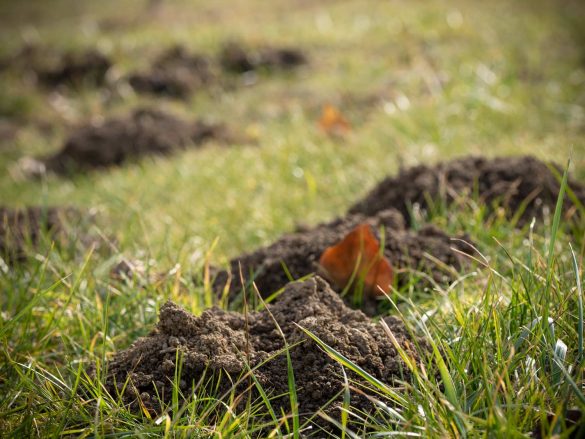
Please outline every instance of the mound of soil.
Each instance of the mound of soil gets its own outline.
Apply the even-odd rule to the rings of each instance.
[[[27,45],[16,53],[0,61],[0,70],[7,70],[11,69],[22,73],[30,79],[48,87],[53,87],[61,85],[101,85],[105,82],[107,73],[113,64],[111,60],[103,54],[94,49],[78,52],[60,53],[52,48],[33,45]]]
[[[397,208],[408,222],[410,218],[410,209],[417,204],[423,209],[428,209],[431,203],[445,202],[449,203],[458,198],[477,194],[482,202],[492,210],[496,205],[504,207],[508,216],[513,217],[523,208],[519,220],[520,225],[542,216],[544,208],[554,211],[560,187],[559,182],[547,164],[531,156],[505,157],[490,159],[472,156],[441,163],[434,166],[420,165],[400,171],[398,176],[385,178],[363,199],[350,208],[349,214],[361,213],[369,216],[388,208]],[[569,185],[581,203],[585,205],[585,185],[570,179]],[[574,214],[575,209],[570,199],[565,199],[564,210],[568,217]],[[557,165],[551,165],[556,168],[561,176],[563,170]]]
[[[238,43],[230,42],[224,46],[220,54],[220,62],[222,66],[226,71],[234,73],[243,73],[258,70],[289,70],[298,67],[307,63],[307,58],[303,52],[298,49],[292,48],[285,48],[265,47],[254,50],[246,48]]]
[[[79,128],[67,139],[63,148],[53,156],[43,160],[46,170],[63,174],[72,171],[85,170],[123,164],[126,161],[148,155],[166,155],[192,146],[197,147],[209,140],[225,142],[230,140],[230,134],[224,125],[210,124],[200,121],[188,122],[162,111],[146,108],[135,110],[129,117],[124,117],[107,119],[98,125],[90,124]]]
[[[244,315],[215,308],[205,310],[200,317],[195,317],[172,302],[168,302],[161,308],[159,324],[149,335],[136,341],[131,347],[116,354],[109,363],[106,387],[112,396],[122,391],[128,379],[128,384],[122,394],[123,400],[137,411],[141,405],[154,413],[160,412],[161,406],[157,394],[166,405],[170,402],[178,352],[183,359],[179,384],[182,395],[189,395],[195,385],[202,381],[217,387],[218,397],[235,387],[237,393],[245,392],[244,388],[250,384],[247,378],[237,381],[247,372],[246,361],[252,368],[259,366],[255,373],[256,378],[270,398],[273,409],[277,414],[290,412],[290,406],[286,356],[280,351],[286,346],[269,313],[265,310]],[[381,326],[372,323],[362,312],[349,309],[321,278],[314,278],[303,282],[290,283],[276,302],[267,306],[283,332],[289,346],[298,397],[301,422],[309,418],[333,400],[324,411],[339,420],[340,393],[344,387],[340,365],[328,357],[296,324],[310,331],[338,352],[384,383],[393,385],[396,379],[405,379],[409,372]],[[416,359],[416,355],[403,324],[393,317],[386,321],[402,347]],[[352,392],[352,407],[367,411],[373,408],[369,400]],[[358,386],[366,384],[355,375],[347,371],[349,378],[355,380]],[[244,410],[247,397],[243,398],[236,410]],[[259,397],[256,387],[252,386],[253,400]],[[210,374],[218,380],[210,384]]]
[[[454,240],[434,226],[426,226],[418,231],[409,230],[405,226],[402,215],[393,208],[369,217],[359,214],[340,218],[328,223],[321,224],[311,229],[300,230],[295,233],[285,235],[272,244],[239,256],[230,261],[229,271],[221,270],[215,275],[214,288],[219,294],[229,280],[230,271],[233,278],[229,286],[231,292],[236,293],[241,287],[239,272],[240,264],[246,282],[254,281],[263,296],[267,296],[285,286],[289,281],[289,272],[294,280],[312,273],[318,273],[326,278],[327,274],[321,271],[318,262],[321,255],[326,248],[337,243],[358,224],[368,222],[376,231],[383,227],[384,231],[384,254],[395,268],[395,277],[399,286],[412,280],[412,270],[419,270],[429,274],[437,282],[444,282],[452,279],[453,273],[445,270],[440,264],[446,264],[456,270],[461,268],[465,260],[455,249],[470,253],[471,247],[460,241]],[[469,238],[465,236],[458,237],[469,243]],[[438,260],[439,264],[429,258],[427,254]]]
[[[112,65],[111,60],[101,53],[92,49],[83,52],[75,53],[67,53],[61,56],[54,65],[35,70],[40,82],[47,86],[52,87],[64,84],[69,85],[103,85],[106,79],[106,75]]]
[[[64,231],[64,225],[66,220],[77,213],[71,208],[66,208],[52,207],[48,208],[36,207],[29,207],[21,209],[16,209],[0,206],[0,257],[9,261],[22,261],[27,257],[26,249],[29,245],[35,247],[40,243],[41,239],[44,235],[54,238]]]
[[[154,63],[149,71],[135,73],[129,76],[128,81],[136,92],[180,98],[186,98],[198,89],[210,83],[214,77],[211,67],[211,63],[206,57],[196,54],[190,54],[183,46],[176,46],[163,53]]]

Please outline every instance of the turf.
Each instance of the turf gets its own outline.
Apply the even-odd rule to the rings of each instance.
[[[214,93],[202,91],[186,102],[141,97],[122,89],[109,94],[88,87],[52,93],[30,85],[15,72],[0,72],[0,114],[22,124],[16,140],[0,145],[0,200],[3,205],[74,205],[98,212],[92,232],[107,238],[113,251],[41,246],[36,257],[18,267],[0,266],[1,309],[0,428],[13,436],[201,435],[248,436],[264,427],[249,417],[199,399],[157,420],[130,412],[100,390],[99,380],[85,376],[85,369],[92,361],[102,365],[108,357],[151,329],[159,307],[169,297],[198,313],[211,302],[207,285],[190,280],[208,260],[217,263],[268,242],[302,222],[310,224],[338,215],[383,177],[403,165],[432,162],[474,152],[488,156],[528,153],[564,164],[571,158],[570,172],[582,181],[585,176],[585,71],[584,32],[578,25],[585,16],[585,9],[576,2],[478,2],[276,1],[75,2],[59,1],[0,2],[0,54],[9,54],[28,41],[66,50],[99,46],[116,61],[117,76],[143,65],[174,42],[213,56],[226,40],[292,45],[307,51],[311,64],[296,74],[261,75],[256,85]],[[553,212],[533,229],[512,230],[503,218],[485,219],[481,207],[472,202],[461,210],[439,209],[427,219],[453,232],[465,231],[474,237],[485,260],[456,284],[431,294],[411,289],[396,295],[397,308],[415,332],[435,344],[423,370],[415,366],[413,382],[405,383],[396,414],[382,405],[378,416],[362,420],[369,432],[407,431],[416,435],[524,437],[550,413],[562,419],[565,408],[584,407],[582,287],[583,237],[568,235],[564,223],[555,228]],[[216,146],[163,159],[148,159],[113,170],[65,178],[22,180],[14,163],[26,155],[47,154],[59,148],[69,128],[92,117],[123,113],[138,104],[150,104],[184,114],[226,121],[255,138],[255,145]],[[141,286],[141,279],[112,283],[107,272],[120,256],[142,259],[151,271],[171,272],[166,280]],[[320,131],[317,122],[323,104],[335,104],[352,124],[352,131],[344,138],[332,138]],[[280,422],[277,437],[293,429],[297,417],[271,413]],[[252,404],[251,412],[269,412],[268,396]],[[392,390],[378,387],[376,399],[396,399]]]

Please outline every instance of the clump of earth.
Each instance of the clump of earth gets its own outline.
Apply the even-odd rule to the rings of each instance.
[[[545,209],[553,214],[560,188],[560,182],[547,164],[532,156],[504,157],[492,159],[470,156],[440,163],[434,166],[420,165],[401,170],[397,176],[390,176],[381,181],[372,191],[348,210],[350,214],[362,214],[370,216],[389,208],[397,209],[408,222],[411,217],[410,211],[415,205],[427,211],[431,204],[441,202],[452,203],[459,199],[478,195],[480,201],[492,210],[496,205],[504,208],[508,217],[519,216],[518,224],[523,225],[535,218],[541,218]],[[585,185],[569,178],[568,185],[582,205],[585,205]],[[578,216],[578,212],[571,198],[567,197],[564,204],[564,213],[567,218]],[[557,165],[550,164],[560,177],[563,173],[562,168]]]
[[[129,76],[128,81],[135,91],[141,93],[146,93],[185,99],[198,89],[206,86],[211,82],[214,76],[210,60],[202,55],[189,53],[183,46],[175,46],[166,51],[157,58],[149,70],[134,73]]]
[[[59,240],[65,232],[66,224],[79,217],[79,212],[72,208],[52,207],[47,208],[35,206],[23,208],[13,208],[0,206],[0,257],[10,262],[17,262],[26,259],[28,249],[38,247],[44,237],[53,240]]]
[[[232,138],[226,126],[219,124],[214,124],[201,121],[186,121],[163,111],[147,108],[134,110],[129,116],[108,118],[97,124],[88,124],[80,127],[73,132],[66,141],[62,149],[52,156],[41,160],[42,168],[60,174],[64,174],[74,171],[102,168],[117,165],[149,155],[169,155],[177,151],[193,147],[199,147],[208,141],[227,142]]]
[[[98,50],[90,49],[84,51],[60,53],[52,49],[39,46],[29,45],[24,47],[18,52],[0,62],[1,68],[5,70],[12,69],[22,72],[30,78],[46,87],[54,87],[62,85],[72,85],[76,86],[89,85],[101,85],[105,83],[108,72],[113,64],[109,58]]]
[[[307,63],[307,56],[300,50],[295,48],[283,47],[263,47],[254,49],[248,48],[236,42],[229,42],[223,48],[220,54],[220,62],[225,71],[236,73],[242,73],[260,70],[288,70],[296,68]]]
[[[160,413],[163,407],[171,401],[178,356],[181,360],[178,384],[183,395],[189,395],[195,385],[210,384],[209,392],[221,396],[233,389],[236,395],[245,392],[251,380],[244,376],[249,367],[256,368],[254,375],[271,401],[275,413],[290,413],[287,361],[283,351],[285,344],[277,324],[288,343],[298,398],[301,422],[308,420],[321,408],[334,419],[339,419],[344,381],[341,366],[333,360],[298,327],[305,328],[331,347],[380,381],[391,386],[408,377],[408,370],[382,327],[374,323],[362,312],[348,308],[324,280],[317,277],[305,281],[288,284],[282,295],[265,309],[245,315],[214,308],[205,311],[198,318],[170,301],[161,307],[159,323],[149,335],[138,340],[127,349],[117,353],[109,363],[105,384],[111,395],[121,394],[124,402],[137,411],[142,406],[153,414]],[[418,357],[414,345],[402,323],[398,319],[390,317],[385,320],[402,348],[417,362]],[[352,391],[351,402],[353,409],[372,411],[374,407],[370,400]],[[367,384],[353,372],[346,371],[354,386],[363,387]],[[250,391],[253,401],[258,400],[259,393],[253,385]],[[245,410],[246,397],[235,410]],[[317,425],[324,422],[315,418]]]
[[[399,287],[421,277],[419,272],[424,273],[434,281],[440,283],[449,282],[464,265],[466,260],[462,253],[471,253],[470,238],[462,235],[453,239],[435,226],[427,225],[416,231],[407,229],[400,211],[389,209],[369,217],[359,214],[339,218],[327,223],[320,224],[313,228],[304,228],[290,234],[286,234],[272,244],[231,259],[228,270],[221,270],[216,273],[213,287],[220,295],[227,283],[229,292],[234,295],[241,290],[240,267],[249,292],[251,280],[255,283],[261,294],[266,297],[284,287],[291,279],[297,279],[316,272],[326,278],[328,274],[319,267],[319,259],[326,248],[337,243],[357,225],[365,222],[378,232],[383,231],[384,255],[394,267],[396,281]],[[445,266],[451,267],[448,271]]]

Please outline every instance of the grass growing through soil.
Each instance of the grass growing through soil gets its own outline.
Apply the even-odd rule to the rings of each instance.
[[[525,437],[527,432],[538,431],[545,435],[574,432],[583,426],[572,426],[566,431],[565,416],[569,408],[578,407],[582,410],[585,403],[583,388],[583,310],[581,273],[574,250],[570,244],[563,249],[564,255],[555,250],[555,242],[558,238],[559,215],[556,211],[549,237],[537,242],[531,226],[529,237],[523,237],[526,250],[521,257],[511,255],[504,249],[505,257],[502,264],[490,262],[484,255],[483,271],[488,275],[481,287],[482,294],[469,302],[462,282],[457,281],[441,293],[443,301],[431,308],[422,307],[411,300],[395,309],[413,334],[421,334],[427,346],[418,350],[426,360],[420,365],[402,349],[385,323],[381,323],[413,375],[413,380],[404,383],[404,390],[397,395],[394,390],[379,382],[314,336],[311,337],[333,358],[371,383],[378,393],[380,410],[375,416],[361,415],[348,409],[349,415],[364,420],[365,429],[382,435],[412,433],[414,437],[464,437],[487,433],[500,437]],[[399,409],[387,407],[387,399],[397,405]],[[572,268],[562,268],[563,262]]]
[[[346,406],[346,417],[330,421],[344,428],[345,437],[362,437],[364,428],[371,434],[409,434],[423,437],[484,435],[523,437],[538,425],[563,431],[564,412],[571,408],[585,408],[583,393],[583,359],[582,249],[574,249],[555,215],[545,224],[514,232],[504,219],[496,219],[486,231],[483,213],[470,208],[448,217],[451,223],[467,222],[470,234],[476,232],[482,263],[450,286],[425,293],[414,290],[399,291],[392,299],[398,304],[395,311],[421,340],[418,350],[423,360],[419,365],[398,349],[414,377],[398,389],[389,388],[323,344],[323,348],[349,370],[364,377],[368,387],[349,381],[346,392],[366,392],[379,406],[375,414],[361,414]],[[16,437],[66,435],[98,436],[141,435],[188,437],[196,435],[244,436],[272,432],[277,438],[308,430],[308,425],[296,425],[293,398],[290,413],[274,413],[269,396],[255,380],[253,370],[237,379],[259,389],[260,400],[249,401],[248,411],[240,414],[231,409],[247,394],[213,394],[212,376],[203,376],[193,389],[193,397],[176,393],[164,415],[154,420],[146,410],[139,414],[127,410],[116,396],[105,394],[100,383],[107,357],[150,328],[163,297],[170,297],[198,311],[205,306],[194,299],[203,295],[202,287],[193,286],[187,273],[178,272],[156,289],[135,279],[114,283],[99,275],[102,261],[89,251],[82,264],[74,263],[65,251],[53,248],[49,258],[30,263],[25,271],[5,271],[0,279],[6,302],[0,334],[2,342],[2,385],[5,392],[1,402],[2,424]],[[85,371],[91,362],[97,363],[97,375],[92,380]],[[294,395],[294,372],[290,371],[291,395]],[[254,422],[254,415],[264,415],[261,423]]]
[[[22,126],[15,141],[0,143],[0,202],[7,205],[66,204],[95,209],[99,218],[89,231],[108,243],[100,248],[43,244],[25,264],[10,266],[0,259],[0,431],[11,437],[82,436],[244,437],[271,433],[274,437],[297,436],[309,428],[298,424],[294,395],[289,413],[275,412],[251,371],[238,379],[258,389],[261,398],[249,401],[247,414],[232,409],[246,394],[210,394],[206,375],[185,404],[177,391],[168,410],[160,417],[128,411],[116,396],[105,393],[100,383],[108,357],[152,329],[160,305],[170,298],[197,314],[211,304],[211,291],[204,281],[192,283],[210,258],[216,263],[270,241],[299,222],[313,223],[338,215],[377,181],[403,163],[433,162],[465,153],[499,154],[530,153],[562,163],[572,154],[571,172],[582,179],[585,173],[583,33],[579,26],[585,13],[577,3],[538,0],[534,2],[396,2],[360,1],[318,3],[245,1],[222,3],[176,1],[153,11],[130,2],[54,2],[0,2],[0,52],[8,53],[27,41],[42,42],[63,49],[99,46],[110,54],[124,74],[175,42],[212,55],[224,40],[244,36],[252,42],[298,45],[309,53],[310,67],[298,74],[261,78],[257,85],[216,94],[201,92],[186,102],[162,101],[124,93],[119,97],[88,88],[51,93],[31,86],[17,74],[0,71],[0,115]],[[570,235],[552,211],[545,220],[517,231],[502,215],[486,218],[483,207],[470,199],[457,209],[438,206],[426,219],[452,232],[468,232],[482,255],[474,269],[449,286],[422,292],[414,286],[396,292],[388,306],[426,343],[421,343],[422,366],[408,360],[413,377],[397,391],[369,378],[367,390],[348,380],[340,419],[341,437],[361,437],[360,425],[372,435],[524,437],[537,426],[567,435],[563,421],[566,409],[584,408],[583,225]],[[187,115],[203,114],[257,135],[257,146],[191,151],[174,158],[147,160],[123,168],[66,179],[20,180],[13,164],[24,155],[48,153],[58,148],[69,127],[93,116],[118,114],[145,102]],[[319,133],[316,121],[324,103],[336,104],[352,124],[352,132],[341,140]],[[123,256],[143,260],[147,272],[122,281],[111,281],[108,270]],[[359,414],[346,403],[351,392],[365,392],[380,404],[376,414]],[[149,281],[150,275],[162,270],[168,273],[163,280]],[[95,363],[98,377],[90,379],[85,369]],[[363,374],[345,359],[336,357],[349,370]],[[295,395],[292,371],[289,390]]]

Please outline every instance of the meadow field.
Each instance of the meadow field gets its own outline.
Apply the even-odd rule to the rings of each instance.
[[[245,0],[206,2],[198,0],[0,1],[0,211],[36,206],[43,218],[50,206],[72,210],[56,236],[42,226],[33,240],[26,236],[14,258],[9,226],[0,232],[0,344],[0,430],[5,437],[497,437],[579,437],[585,403],[583,289],[585,211],[576,186],[585,184],[585,9],[579,1],[363,0]],[[178,390],[181,374],[177,366],[173,396],[153,411],[108,390],[108,364],[140,337],[151,333],[168,299],[198,317],[212,305],[247,314],[252,304],[260,313],[265,305],[218,300],[212,276],[243,254],[273,243],[283,235],[343,216],[380,181],[412,166],[435,164],[469,155],[491,158],[529,155],[560,167],[553,169],[560,189],[552,202],[526,221],[509,220],[515,213],[486,204],[476,190],[450,204],[438,199],[406,221],[406,233],[417,234],[429,223],[450,237],[465,236],[475,248],[460,267],[444,269],[452,276],[448,282],[417,283],[419,278],[394,287],[369,324],[385,328],[385,315],[398,319],[411,343],[387,335],[404,372],[391,386],[308,331],[306,341],[344,368],[339,406],[303,414],[301,370],[295,370],[294,342],[279,353],[288,377],[286,395],[272,395],[257,379],[242,390],[241,380],[221,392],[193,384],[191,393]],[[167,113],[183,121],[195,121],[227,129],[194,148],[188,142],[173,153],[133,157],[115,165],[58,172],[30,170],[61,149],[73,132],[124,118],[140,107]],[[174,47],[208,61],[209,77],[192,83],[181,96],[158,91],[143,94],[129,79],[134,72],[148,72],[154,61]],[[36,63],[53,65],[60,55],[90,50],[102,54],[109,62],[102,79],[45,82]],[[247,48],[286,48],[303,55],[303,64],[230,71],[221,57],[230,43]],[[181,134],[182,124],[151,134],[169,148]],[[353,407],[354,396],[372,405],[370,412]],[[247,380],[253,380],[255,367],[243,368]]]

